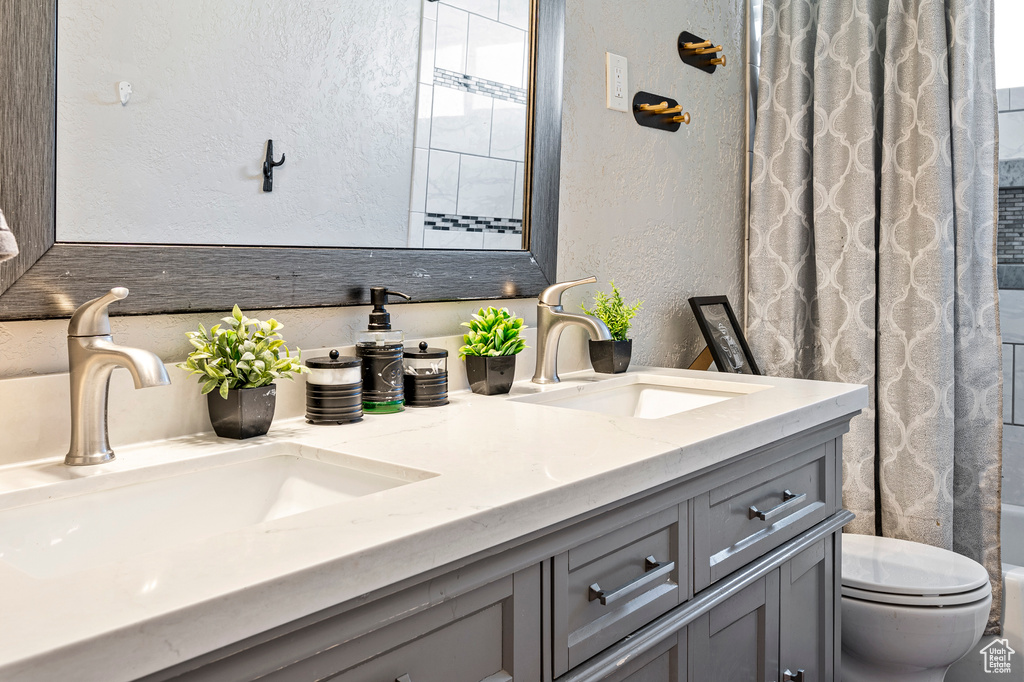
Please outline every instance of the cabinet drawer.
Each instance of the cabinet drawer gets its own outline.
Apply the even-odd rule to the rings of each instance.
[[[279,661],[288,655],[310,647],[306,640],[316,639],[316,654],[300,656],[290,664],[277,666],[269,673],[243,675],[243,668],[221,669],[210,668],[200,680],[218,681],[259,679],[263,682],[419,682],[510,682],[514,677],[524,679],[539,678],[540,565],[536,565],[403,617],[400,612],[386,625],[370,622],[383,613],[371,603],[367,612],[353,611],[330,619],[331,629],[321,635],[299,630],[275,646],[276,652],[253,652],[252,659],[269,657]],[[389,598],[397,608],[418,603],[429,589],[426,583]],[[352,629],[364,632],[355,637],[345,634]]]
[[[825,519],[836,511],[834,441],[829,441],[698,496],[694,505],[694,590],[700,590]]]
[[[503,670],[502,649],[503,613],[501,604],[495,604],[487,608],[413,641],[330,679],[335,682],[446,682],[509,682],[513,678]]]
[[[676,505],[606,534],[555,557],[553,577],[554,602],[555,674],[560,675],[684,601],[684,594],[689,574],[686,535],[686,505]]]

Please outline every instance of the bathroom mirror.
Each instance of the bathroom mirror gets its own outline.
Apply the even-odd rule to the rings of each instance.
[[[534,296],[555,276],[564,0],[388,0],[378,3],[316,2],[288,11],[240,0],[224,6],[183,0],[140,12],[130,3],[109,3],[100,9],[50,0],[28,7],[14,0],[0,0],[3,17],[14,17],[0,41],[0,67],[0,80],[15,96],[0,103],[0,203],[19,240],[23,255],[0,266],[0,320],[67,316],[81,302],[114,285],[127,285],[133,294],[118,307],[125,314],[218,310],[237,304],[252,308],[365,304],[368,285],[383,284],[407,291],[418,301]],[[278,161],[271,193],[264,191],[263,160],[270,139]],[[341,77],[324,60],[332,54],[352,65]],[[301,33],[299,55],[287,52]],[[213,67],[237,58],[224,73]]]

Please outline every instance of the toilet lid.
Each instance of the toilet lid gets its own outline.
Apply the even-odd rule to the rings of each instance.
[[[989,574],[979,563],[948,550],[918,543],[891,538],[844,534],[842,540],[842,584],[845,592],[874,593],[877,598],[883,595],[903,595],[913,597],[928,597],[962,595],[963,601],[976,600],[978,591],[987,592],[982,588],[989,587]]]

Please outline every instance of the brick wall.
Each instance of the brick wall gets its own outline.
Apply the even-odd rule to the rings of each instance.
[[[997,256],[999,264],[1024,264],[1024,187],[1006,188],[999,188],[999,211],[997,241]]]

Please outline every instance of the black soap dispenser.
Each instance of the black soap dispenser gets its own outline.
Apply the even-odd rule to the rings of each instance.
[[[404,376],[403,369],[404,335],[401,330],[393,330],[390,323],[390,314],[384,309],[390,294],[411,300],[410,296],[400,292],[390,291],[383,287],[370,287],[370,298],[373,308],[369,316],[369,327],[357,335],[356,354],[362,360],[363,400],[363,411],[370,414],[386,414],[404,411]]]

